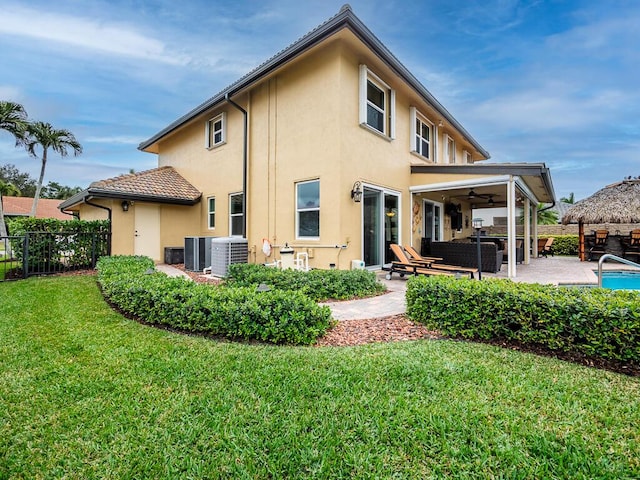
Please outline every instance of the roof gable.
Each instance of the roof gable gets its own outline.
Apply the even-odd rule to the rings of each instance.
[[[443,106],[365,25],[353,12],[348,4],[345,4],[338,13],[275,55],[241,78],[175,121],[153,136],[139,145],[140,150],[149,151],[158,141],[205,112],[229,100],[230,97],[249,87],[264,77],[343,29],[347,28],[412,88],[470,142],[477,151],[487,159],[491,156]]]

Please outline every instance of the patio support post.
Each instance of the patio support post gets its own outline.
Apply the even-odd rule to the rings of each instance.
[[[531,204],[530,200],[527,196],[524,201],[524,212],[523,210],[524,224],[523,243],[524,255],[523,264],[530,264],[530,256],[531,234]]]
[[[586,260],[585,255],[585,250],[584,229],[584,223],[581,221],[579,221],[579,257],[581,261],[585,261]]]
[[[516,255],[515,251],[516,219],[516,209],[515,182],[513,176],[510,176],[507,186],[507,222],[508,226],[507,233],[508,265],[507,263],[508,271],[508,278],[516,278]]]
[[[537,212],[537,203],[532,206],[532,213],[531,213],[533,224],[533,250],[532,248],[534,258],[537,258],[539,254],[538,245],[538,235]]]

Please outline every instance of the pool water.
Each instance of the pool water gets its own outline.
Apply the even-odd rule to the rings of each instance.
[[[615,290],[625,289],[628,290],[640,290],[640,272],[622,271],[608,271],[606,272],[602,272],[602,284],[603,288],[607,288]]]

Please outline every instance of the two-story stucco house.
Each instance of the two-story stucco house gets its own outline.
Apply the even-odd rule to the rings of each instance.
[[[114,254],[146,254],[159,261],[165,247],[182,245],[186,236],[245,236],[248,242],[249,262],[271,263],[285,244],[308,253],[313,268],[350,268],[352,260],[362,260],[367,267],[379,268],[392,260],[389,243],[420,245],[423,238],[438,241],[471,236],[470,214],[482,202],[507,206],[510,212],[511,236],[515,237],[515,205],[524,206],[534,220],[537,202],[553,202],[554,194],[549,171],[543,164],[478,164],[490,155],[353,13],[347,5],[339,13],[210,99],[140,144],[140,150],[159,156],[157,169],[95,182],[89,188],[63,203],[60,208],[79,212],[81,218],[112,218]],[[271,257],[266,257],[262,247],[265,239],[273,246]],[[535,235],[535,222],[526,221],[526,235]]]

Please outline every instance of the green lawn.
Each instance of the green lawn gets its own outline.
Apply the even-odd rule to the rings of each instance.
[[[640,469],[640,379],[484,345],[450,341],[421,341],[342,348],[284,347],[228,343],[162,331],[123,318],[104,303],[92,277],[52,277],[0,283],[0,478],[389,478],[638,478]]]

